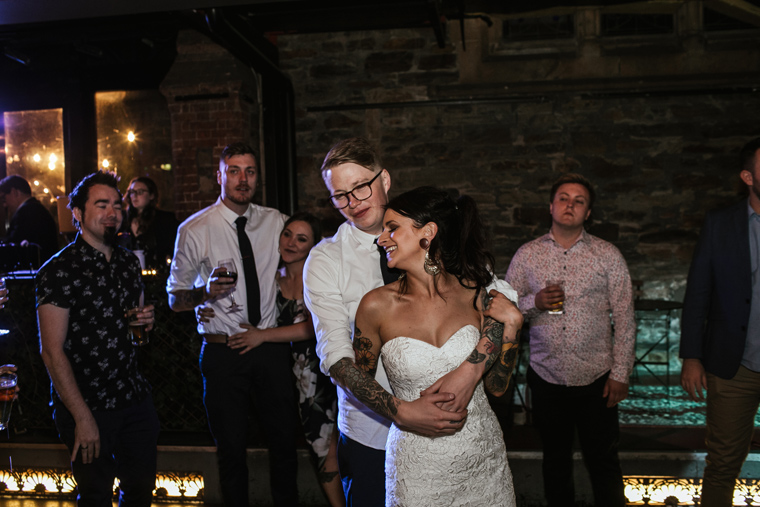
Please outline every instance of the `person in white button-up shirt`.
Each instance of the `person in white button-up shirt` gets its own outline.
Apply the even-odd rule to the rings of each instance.
[[[333,204],[347,220],[332,238],[325,239],[311,251],[304,272],[304,300],[312,315],[318,342],[317,351],[321,361],[321,369],[338,384],[340,440],[338,446],[339,467],[348,505],[383,506],[385,498],[385,445],[390,421],[377,414],[357,400],[351,392],[350,382],[341,375],[347,362],[353,363],[355,357],[352,341],[356,309],[365,293],[384,284],[380,264],[380,253],[374,241],[382,231],[382,223],[391,183],[390,173],[382,167],[379,155],[370,142],[363,138],[352,138],[338,142],[328,153],[321,168],[322,174]],[[477,383],[484,374],[484,363],[477,365],[465,362],[458,369],[444,377],[428,389],[420,399],[406,405],[393,422],[409,430],[431,435],[452,434],[461,427],[467,405]],[[385,390],[390,390],[381,360],[375,378]]]
[[[248,145],[237,143],[224,148],[217,174],[222,194],[217,202],[193,215],[180,225],[167,289],[170,305],[174,311],[192,310],[201,305],[212,308],[214,317],[198,323],[198,331],[204,339],[200,362],[201,372],[204,378],[204,401],[211,431],[216,443],[222,496],[226,507],[249,505],[246,447],[249,428],[248,413],[253,403],[267,441],[270,457],[270,485],[275,506],[298,505],[296,440],[300,430],[291,367],[290,347],[288,343],[264,343],[254,348],[249,344],[241,349],[231,346],[253,338],[256,330],[276,327],[276,289],[275,275],[279,261],[279,236],[287,217],[275,209],[255,205],[250,202],[256,189],[258,172],[255,153]],[[251,243],[260,293],[260,322],[248,322],[249,313],[245,271],[240,248],[236,220],[246,217],[244,229]],[[231,258],[236,265],[239,278],[233,290],[222,282],[233,280],[219,277],[219,261]],[[231,291],[236,303],[243,308],[231,309]]]

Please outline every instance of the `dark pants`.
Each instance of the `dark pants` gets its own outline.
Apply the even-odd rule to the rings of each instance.
[[[112,507],[114,477],[119,477],[120,490],[119,505],[123,507],[147,507],[151,506],[156,477],[157,443],[159,431],[159,421],[150,396],[135,406],[120,410],[93,411],[100,435],[100,454],[92,463],[82,464],[81,449],[72,463],[72,469],[77,485],[79,507]],[[55,404],[54,419],[60,438],[71,453],[75,440],[75,422],[69,411],[60,403]]]
[[[706,441],[707,455],[701,491],[701,505],[705,507],[730,507],[733,503],[733,493],[744,462],[749,451],[754,429],[754,421],[760,402],[760,374],[740,366],[735,376],[727,380],[707,373],[707,424]]]
[[[296,439],[300,426],[297,410],[289,344],[265,343],[243,355],[223,344],[204,344],[199,361],[204,381],[204,402],[211,432],[216,442],[222,496],[226,507],[248,506],[248,472],[246,447],[249,427],[248,414],[252,403],[268,443],[270,470],[270,485],[275,506],[293,507],[298,504]]]
[[[540,433],[543,446],[543,468],[544,489],[548,507],[573,507],[575,500],[573,470],[572,447],[576,430],[578,435],[584,462],[590,477],[596,507],[621,507],[626,504],[621,467],[618,456],[619,428],[617,407],[606,408],[606,399],[602,395],[609,373],[604,375],[589,385],[573,387],[552,384],[543,380],[531,367],[528,372],[528,381],[532,395],[533,420]]]
[[[385,451],[368,447],[353,440],[341,432],[339,438],[337,451],[339,471],[346,499],[346,507],[383,507],[385,503]]]

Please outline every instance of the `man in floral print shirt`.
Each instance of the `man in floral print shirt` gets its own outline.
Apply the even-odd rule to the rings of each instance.
[[[70,205],[79,233],[74,241],[48,261],[39,271],[36,278],[37,306],[42,356],[52,381],[54,416],[59,435],[71,453],[72,469],[77,484],[79,505],[111,506],[114,476],[120,479],[121,502],[136,506],[150,506],[155,485],[157,445],[159,421],[150,396],[150,386],[137,367],[137,351],[129,338],[127,313],[136,315],[137,321],[151,329],[154,321],[152,305],[140,308],[143,287],[139,262],[132,253],[114,245],[115,234],[122,222],[121,195],[117,187],[117,178],[111,173],[99,172],[85,177],[70,194]]]
[[[625,505],[622,474],[617,452],[619,433],[617,404],[628,396],[628,381],[634,361],[635,328],[631,281],[624,258],[613,245],[587,233],[583,226],[590,215],[594,200],[594,191],[589,181],[581,175],[569,173],[561,177],[552,187],[550,202],[552,225],[549,233],[522,246],[512,260],[505,278],[519,293],[519,307],[530,325],[530,364],[528,380],[532,395],[533,419],[540,432],[543,445],[543,471],[545,495],[549,507],[565,507],[574,505],[572,446],[576,430],[590,478],[596,507],[621,507]],[[564,306],[562,314],[549,314],[561,300]],[[564,290],[559,287],[549,280],[563,280]],[[615,330],[613,339],[611,321]]]

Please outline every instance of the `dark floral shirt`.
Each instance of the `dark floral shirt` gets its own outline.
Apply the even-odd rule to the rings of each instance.
[[[102,253],[77,236],[76,240],[50,259],[37,273],[36,282],[37,307],[48,303],[69,310],[69,319],[64,351],[71,364],[78,388],[90,410],[115,410],[130,407],[143,399],[150,393],[150,386],[138,369],[137,348],[131,344],[128,334],[128,325],[125,315],[127,309],[137,307],[143,287],[139,262],[133,254],[120,247],[115,247],[109,263]],[[55,402],[57,396],[52,388]]]

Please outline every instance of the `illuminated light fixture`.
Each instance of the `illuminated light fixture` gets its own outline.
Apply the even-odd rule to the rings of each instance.
[[[160,167],[162,170],[166,171],[170,171],[172,168],[171,164],[169,163],[165,164],[161,164]]]
[[[12,471],[0,470],[0,496],[4,497],[21,498],[40,498],[48,500],[75,499],[76,495],[76,483],[70,469],[39,469],[14,467]],[[159,472],[156,477],[156,485],[153,502],[184,503],[202,503],[204,492],[204,480],[202,475],[190,472]],[[115,495],[119,485],[117,479],[113,487]]]
[[[104,168],[108,168],[110,164],[107,158],[102,161],[102,165]]]
[[[15,162],[19,162],[20,160],[18,153],[17,155],[16,153],[13,157],[13,161]]]
[[[129,142],[134,142],[136,138],[136,137],[133,131],[129,131],[127,135],[127,138]]]
[[[142,271],[142,276],[153,276],[157,275],[157,271],[154,269],[145,269],[143,270]]]
[[[35,186],[39,186],[40,184],[39,180],[34,180],[33,183]]]
[[[12,164],[13,162],[13,158],[12,156],[8,156],[7,159],[7,164]]]
[[[56,163],[51,161],[48,165],[49,170],[54,170],[56,167]]]
[[[656,506],[667,505],[695,505],[701,498],[701,479],[690,479],[671,477],[624,476],[625,495],[629,506],[648,505]],[[738,479],[734,490],[733,501],[733,506],[760,506],[760,484],[754,479]]]
[[[43,191],[43,192],[47,194],[49,193],[49,189],[48,188],[44,188]]]
[[[54,154],[50,154],[49,159],[50,162],[53,163],[57,162],[58,160],[56,155]]]
[[[39,162],[41,161],[41,157],[37,152],[33,157],[34,162]]]

